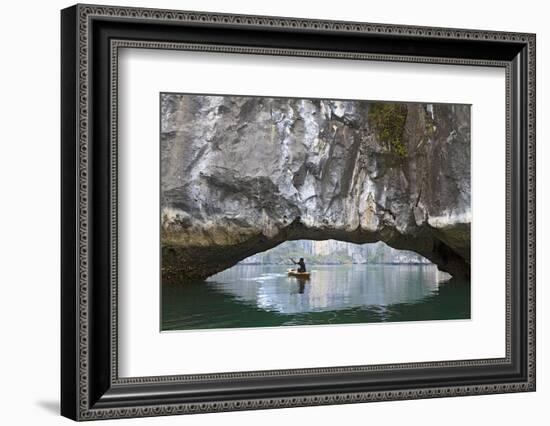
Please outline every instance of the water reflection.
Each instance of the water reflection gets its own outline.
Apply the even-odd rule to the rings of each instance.
[[[442,282],[442,275],[434,265],[376,265],[314,266],[310,280],[303,280],[288,276],[284,266],[272,265],[238,265],[212,277],[205,282],[169,285],[163,286],[162,329],[246,327],[310,324],[324,324],[466,318],[470,317],[470,283],[456,280]]]
[[[207,286],[231,296],[240,301],[255,304],[264,309],[285,313],[295,313],[315,311],[348,309],[354,307],[374,305],[383,306],[398,303],[410,303],[438,290],[438,269],[432,265],[386,265],[316,266],[309,281],[287,276],[285,269],[279,266],[269,265],[239,265],[214,276],[207,281]]]

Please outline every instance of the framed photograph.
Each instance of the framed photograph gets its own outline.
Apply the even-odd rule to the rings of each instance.
[[[61,11],[62,89],[62,306],[61,413],[74,420],[86,420],[516,392],[535,391],[535,34],[85,5],[76,5]]]

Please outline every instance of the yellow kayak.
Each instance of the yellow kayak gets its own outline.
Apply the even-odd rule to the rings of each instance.
[[[309,278],[311,273],[309,272],[298,272],[297,270],[293,269],[288,269],[287,272],[289,276],[293,276],[299,278]]]

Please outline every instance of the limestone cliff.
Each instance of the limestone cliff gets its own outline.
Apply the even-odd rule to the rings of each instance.
[[[413,250],[437,264],[440,270],[463,276],[469,276],[470,250],[470,107],[466,105],[314,100],[275,98],[162,94],[161,99],[161,224],[163,280],[203,279],[230,266],[255,253],[269,249],[286,240],[307,239],[319,240],[332,239],[360,243],[383,241],[395,248]]]

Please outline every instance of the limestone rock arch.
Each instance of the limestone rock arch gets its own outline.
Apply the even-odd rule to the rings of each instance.
[[[163,94],[161,100],[161,215],[162,273],[164,281],[202,280],[233,265],[252,254],[269,249],[287,240],[306,239],[318,240],[333,239],[357,243],[383,241],[394,248],[413,250],[434,262],[440,269],[455,275],[470,276],[470,108],[466,105],[405,103],[400,104],[362,101],[335,101],[331,100]]]

